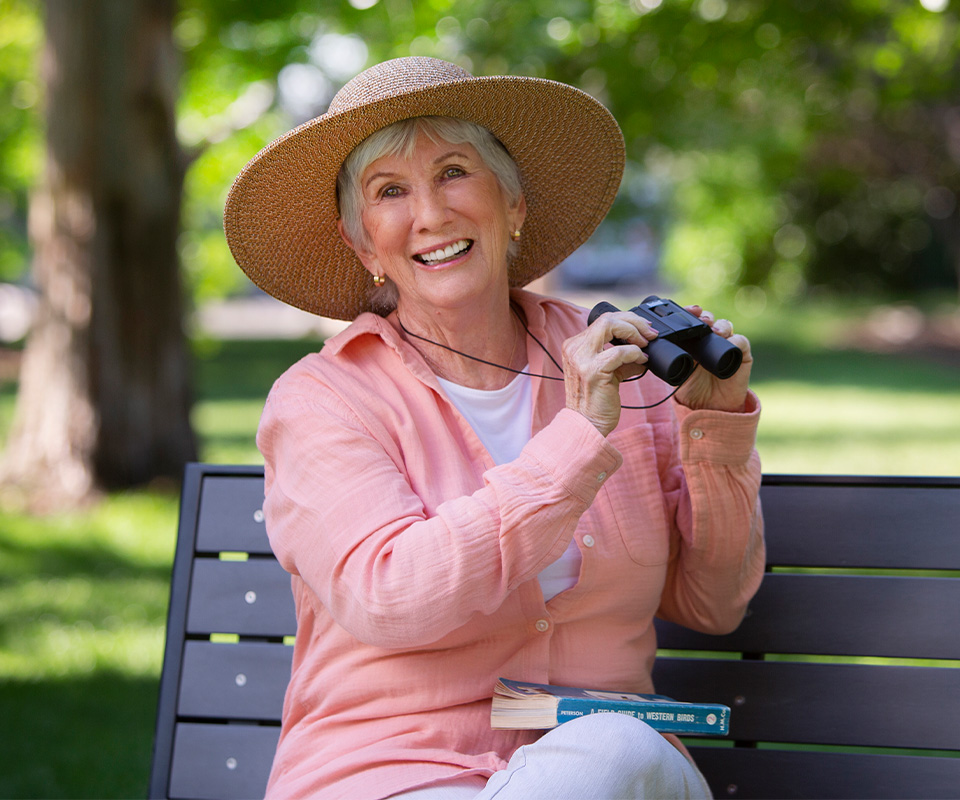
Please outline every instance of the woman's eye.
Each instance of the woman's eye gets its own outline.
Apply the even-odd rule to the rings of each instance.
[[[391,185],[383,188],[380,192],[380,196],[386,198],[395,197],[399,196],[401,192],[399,187]]]
[[[444,177],[450,178],[454,177],[458,177],[464,175],[465,171],[459,167],[448,167],[444,172]]]

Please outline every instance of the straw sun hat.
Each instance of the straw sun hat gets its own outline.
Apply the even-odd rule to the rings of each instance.
[[[453,64],[433,58],[409,57],[383,62],[359,74],[339,91],[324,114],[296,128],[268,145],[243,168],[228,194],[224,217],[225,235],[236,262],[259,288],[288,304],[319,315],[350,321],[368,308],[372,278],[339,235],[336,178],[343,161],[355,147],[374,132],[402,119],[427,115],[450,116],[474,122],[492,131],[519,166],[528,209],[519,250],[509,269],[511,286],[522,286],[551,270],[589,237],[606,214],[619,188],[624,162],[623,138],[615,119],[598,101],[572,86],[543,79],[512,76],[475,77]]]

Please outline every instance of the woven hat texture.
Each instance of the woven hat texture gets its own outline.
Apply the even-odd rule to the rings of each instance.
[[[519,250],[510,267],[510,285],[519,287],[548,272],[588,239],[608,211],[619,188],[624,162],[623,138],[615,119],[600,102],[572,86],[544,79],[513,76],[474,77],[456,65],[434,58],[410,57],[383,62],[359,74],[337,93],[325,114],[303,124],[269,144],[246,165],[232,185],[225,207],[223,229],[236,262],[257,286],[285,303],[322,316],[351,320],[368,309],[371,277],[337,232],[336,178],[343,161],[358,144],[376,131],[402,119],[431,115],[448,116],[472,121],[491,130],[518,164],[528,209]]]

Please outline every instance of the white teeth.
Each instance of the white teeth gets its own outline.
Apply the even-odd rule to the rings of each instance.
[[[440,249],[421,255],[420,258],[424,263],[433,263],[448,259],[460,253],[469,247],[469,240],[464,239]]]

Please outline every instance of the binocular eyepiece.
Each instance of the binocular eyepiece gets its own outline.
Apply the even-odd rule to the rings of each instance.
[[[710,327],[671,300],[665,300],[655,296],[649,296],[631,311],[647,320],[659,335],[642,349],[648,356],[647,368],[656,376],[672,386],[678,386],[686,380],[696,367],[697,362],[718,378],[727,379],[736,373],[742,362],[742,351],[726,339],[714,333]],[[588,320],[591,325],[601,314],[620,310],[606,301],[597,304],[590,312]],[[612,339],[614,345],[627,344],[624,340]]]

